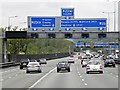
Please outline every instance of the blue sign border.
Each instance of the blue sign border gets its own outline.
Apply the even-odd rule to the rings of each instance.
[[[56,26],[56,18],[54,17],[30,17],[30,28],[55,28]],[[33,24],[32,26],[32,21],[37,21],[35,22],[38,24]],[[52,26],[53,23],[54,26]],[[32,20],[32,19],[33,19],[34,20]]]
[[[60,19],[60,27],[63,28],[106,28],[107,26],[107,20],[105,19],[100,19],[102,20],[98,19],[92,19],[94,20],[90,19],[92,20],[87,19],[89,20],[80,19],[82,20],[78,19],[80,20],[76,19],[78,20],[73,19],[69,19],[69,20],[62,19],[61,21]],[[68,24],[69,26],[62,26],[62,21],[66,21],[66,25]],[[91,22],[92,22],[92,24],[88,24]],[[102,23],[101,22],[104,22],[104,24]],[[100,25],[99,26],[100,23],[102,24]],[[82,21],[83,21],[83,22],[82,23]],[[85,22],[86,21],[88,22]],[[74,23],[73,24],[73,22],[74,22]]]
[[[74,15],[74,8],[61,8],[61,16],[66,17],[73,17]],[[70,10],[73,12],[63,12],[63,10],[67,11],[67,10],[71,11]],[[66,15],[65,16],[65,14],[66,14]]]

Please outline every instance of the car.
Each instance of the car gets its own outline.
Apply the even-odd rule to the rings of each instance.
[[[90,60],[91,59],[83,59],[81,63],[82,67],[86,67],[88,63]]]
[[[95,58],[99,58],[99,54],[95,54],[94,58],[95,56]]]
[[[70,64],[66,61],[62,61],[58,63],[57,66],[57,72],[59,72],[61,70],[68,70],[66,71],[70,72]]]
[[[22,59],[20,63],[20,69],[23,69],[24,67],[28,67],[27,66],[30,61],[30,59]]]
[[[88,59],[85,55],[81,60],[81,65],[83,61],[83,60]]]
[[[35,71],[41,73],[42,72],[40,63],[38,62],[29,62],[26,69],[26,73],[35,72]]]
[[[115,62],[113,58],[112,57],[108,57],[105,61],[104,63],[104,67],[111,66],[115,67]]]
[[[47,62],[45,58],[41,58],[40,60],[40,64],[47,64]]]
[[[68,60],[68,63],[74,63],[74,57],[72,57],[70,56]]]
[[[91,55],[90,54],[86,54],[86,57],[89,59],[91,59]]]
[[[82,56],[78,56],[78,59],[82,59]]]
[[[91,72],[96,72],[103,73],[103,67],[101,63],[97,60],[91,60],[93,61],[89,61],[86,67],[86,73],[89,74]]]

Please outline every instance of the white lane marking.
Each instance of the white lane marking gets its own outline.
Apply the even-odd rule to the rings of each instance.
[[[36,82],[31,86],[26,90],[29,90],[35,86],[36,85],[47,76],[56,69],[56,67],[54,68],[46,74]]]
[[[5,79],[1,79],[0,82],[1,82]]]
[[[81,80],[84,81],[84,79]]]
[[[112,74],[111,72],[110,74]]]
[[[80,77],[82,77],[81,75]]]
[[[116,77],[118,78],[118,74]]]
[[[11,78],[13,77],[8,77]]]
[[[19,76],[17,74],[14,76]]]
[[[10,72],[11,71],[17,70],[19,68],[15,69],[14,69],[1,72],[2,73]]]
[[[79,75],[81,75],[80,72]]]
[[[86,86],[89,84],[85,83],[84,82],[85,86]]]

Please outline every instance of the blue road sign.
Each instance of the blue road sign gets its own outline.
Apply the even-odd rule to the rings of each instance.
[[[49,18],[45,17],[47,18],[37,17],[31,17],[31,28],[51,28],[55,27],[55,18],[53,18],[51,17],[52,18],[47,17]]]
[[[62,11],[62,16],[74,16],[74,8],[63,8],[61,9]]]
[[[75,28],[79,27],[84,28],[82,27],[89,28],[93,28],[100,27],[105,28],[106,26],[106,20],[61,20],[61,27],[64,28],[69,27],[70,28],[74,28],[75,26]]]

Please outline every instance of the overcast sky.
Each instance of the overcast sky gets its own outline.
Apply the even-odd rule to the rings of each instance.
[[[115,0],[18,0],[3,0],[2,2],[1,0],[0,11],[1,11],[0,16],[0,21],[3,21],[1,22],[0,23],[0,27],[4,27],[8,26],[8,19],[10,16],[14,16],[16,15],[19,17],[15,18],[11,18],[10,23],[13,25],[11,26],[27,27],[27,24],[22,22],[27,22],[27,16],[61,16],[61,8],[74,8],[75,10],[75,18],[107,18],[108,16],[108,14],[102,12],[114,12],[114,2]],[[114,14],[112,13],[110,15],[110,27],[111,31],[113,30],[114,26]],[[116,0],[116,15],[117,17],[118,15],[117,2],[120,0]],[[118,19],[116,16],[116,27],[117,27],[117,23]]]

